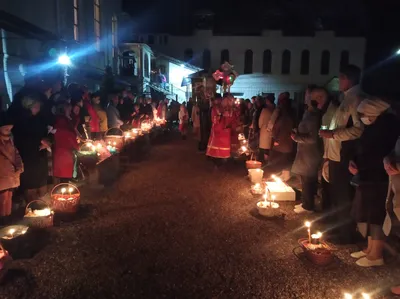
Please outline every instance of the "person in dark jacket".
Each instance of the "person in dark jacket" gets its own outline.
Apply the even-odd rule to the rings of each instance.
[[[307,107],[302,119],[297,129],[292,132],[291,137],[297,144],[297,153],[292,168],[292,173],[299,175],[301,180],[302,188],[302,203],[295,206],[295,213],[305,213],[314,211],[314,198],[317,192],[318,180],[318,173],[323,155],[322,142],[318,135],[320,127],[322,115],[322,110],[325,103],[326,93],[324,89],[315,89],[310,92],[310,98],[306,98],[305,103]]]
[[[278,99],[278,106],[277,108],[279,113],[272,130],[273,145],[268,160],[268,164],[264,171],[270,174],[282,173],[281,179],[285,181],[290,178],[290,168],[292,164],[293,158],[294,143],[291,137],[292,130],[294,126],[294,119],[291,107],[291,100],[287,97],[280,96]]]
[[[41,101],[34,96],[25,95],[21,100],[21,108],[16,118],[14,114],[14,126],[12,131],[14,138],[14,143],[19,152],[24,164],[24,171],[21,175],[20,180],[21,181],[20,190],[24,193],[26,201],[29,202],[44,196],[47,191],[48,165],[47,151],[50,147],[50,143],[47,138],[48,136],[48,129],[46,123],[43,122],[39,115],[41,105]]]
[[[388,110],[390,106],[387,102],[379,99],[364,99],[357,108],[361,120],[365,126],[364,130],[357,144],[354,159],[349,162],[349,172],[354,175],[352,181],[356,188],[356,194],[353,202],[352,213],[353,219],[357,222],[358,230],[365,238],[368,236],[368,247],[361,251],[352,253],[351,256],[358,259],[356,264],[363,267],[380,266],[384,264],[382,255],[384,244],[384,234],[382,228],[386,214],[385,204],[388,187],[388,176],[385,170],[383,162],[384,158],[389,154],[395,145],[400,132],[400,125],[397,117]]]

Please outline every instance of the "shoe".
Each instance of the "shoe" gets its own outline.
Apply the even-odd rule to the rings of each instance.
[[[400,286],[394,286],[396,287],[392,287],[391,290],[392,294],[396,295],[400,295]]]
[[[358,259],[365,257],[367,254],[363,251],[357,251],[359,252],[355,252],[351,253],[351,257]]]
[[[309,214],[313,213],[313,211],[304,209],[303,207],[298,207],[300,208],[295,208],[294,211],[296,214]]]
[[[356,263],[358,266],[365,267],[383,266],[384,265],[384,261],[383,258],[375,260],[370,260],[366,257],[362,257],[364,258],[360,258]]]

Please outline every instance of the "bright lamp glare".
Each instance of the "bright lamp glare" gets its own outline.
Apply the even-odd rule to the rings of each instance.
[[[400,50],[399,48],[396,52],[396,55],[400,55]]]
[[[185,65],[183,64],[179,65],[182,67],[185,67]],[[399,51],[400,51],[400,50],[399,49]]]
[[[71,63],[71,61],[68,55],[64,54],[60,56],[59,55],[58,62],[59,64],[66,65],[70,65]]]

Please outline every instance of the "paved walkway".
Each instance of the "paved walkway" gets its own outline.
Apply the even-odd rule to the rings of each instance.
[[[306,232],[301,226],[304,220],[293,214],[291,204],[283,205],[284,219],[265,220],[254,215],[255,200],[249,193],[249,182],[245,179],[246,172],[243,165],[236,165],[224,172],[214,172],[213,168],[203,155],[196,153],[196,142],[177,140],[167,144],[154,146],[149,159],[133,165],[112,188],[101,190],[84,189],[82,202],[86,214],[74,222],[64,223],[51,230],[47,245],[31,259],[22,259],[15,262],[9,278],[0,289],[0,299],[27,298],[31,299],[118,298],[304,298],[334,299],[342,298],[343,291],[365,288],[369,291],[385,287],[400,277],[396,265],[371,270],[358,268],[348,254],[353,248],[339,250],[337,262],[327,268],[318,268],[295,256],[292,251],[297,245],[297,239],[306,236]]]

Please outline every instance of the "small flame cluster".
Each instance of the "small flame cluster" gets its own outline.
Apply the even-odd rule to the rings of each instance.
[[[245,154],[247,157],[250,153],[250,149],[248,143],[248,139],[247,141],[244,135],[245,134],[240,133],[238,136],[238,141],[239,139],[240,146],[238,150],[239,155]]]
[[[352,294],[348,293],[344,293],[344,299],[352,299],[355,297]],[[361,293],[361,295],[362,299],[370,299],[372,298],[371,295],[370,295],[366,293]]]

